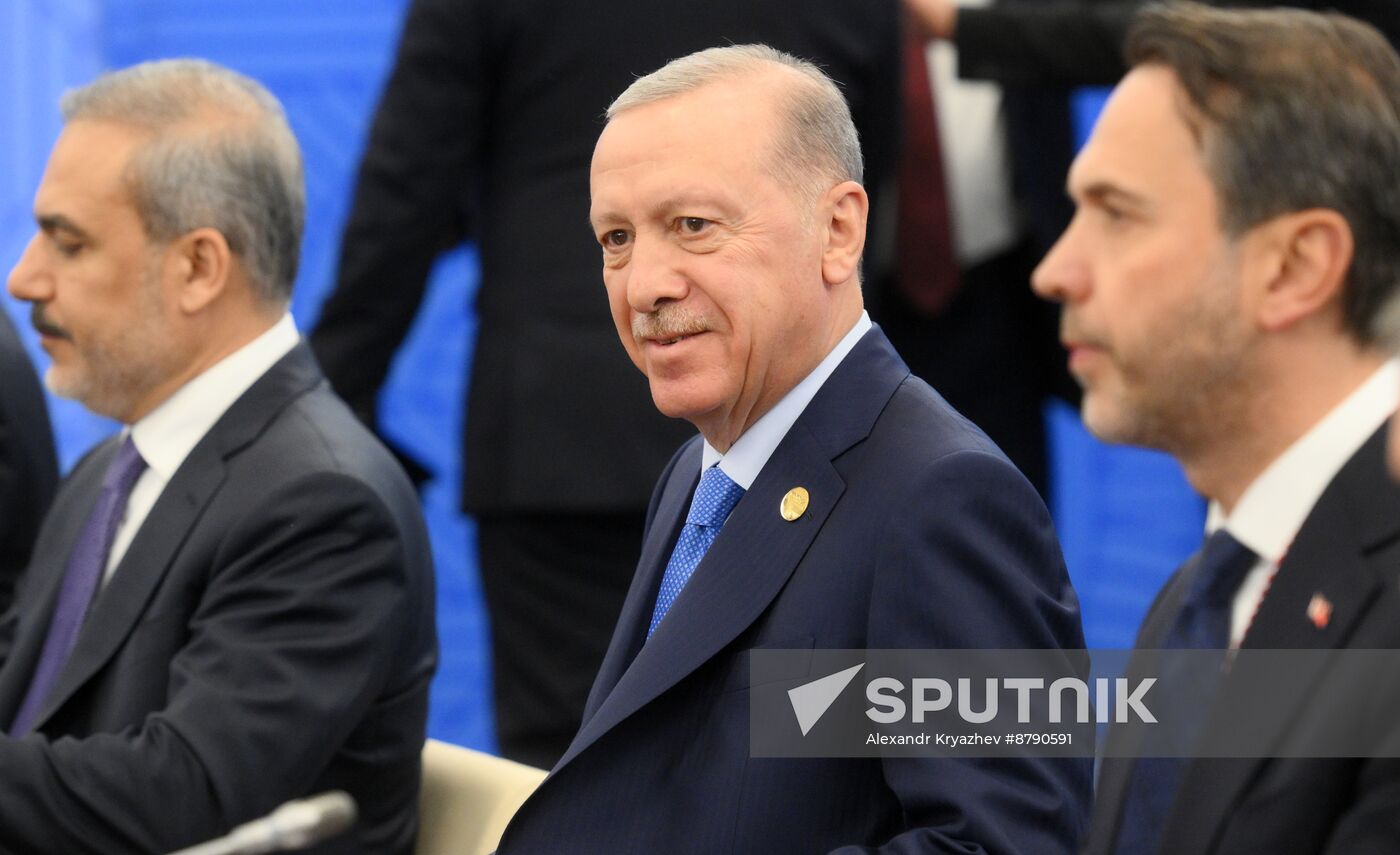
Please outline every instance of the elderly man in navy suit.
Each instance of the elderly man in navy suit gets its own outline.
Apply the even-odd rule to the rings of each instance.
[[[655,490],[640,564],[577,738],[507,830],[501,852],[987,852],[1044,855],[1072,852],[1085,821],[1091,772],[1085,759],[753,758],[749,748],[748,651],[755,648],[1050,648],[1083,646],[1078,614],[1047,511],[1030,485],[985,436],[910,373],[863,310],[859,272],[868,206],[858,141],[840,91],[814,66],[763,46],[734,46],[693,53],[636,82],[614,102],[593,158],[591,219],[601,250],[606,290],[623,346],[647,377],[658,409],[693,423],[701,433],[677,451]]]

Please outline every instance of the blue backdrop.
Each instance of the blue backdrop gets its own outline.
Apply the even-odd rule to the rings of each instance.
[[[9,269],[34,231],[29,207],[49,149],[60,128],[57,101],[63,90],[87,82],[103,70],[153,58],[196,55],[229,65],[262,81],[283,101],[306,154],[309,218],[292,312],[303,330],[311,328],[332,281],[339,232],[347,213],[354,173],[379,89],[387,73],[406,0],[341,0],[335,3],[295,3],[273,0],[5,0],[0,5],[0,95],[9,113],[0,124],[0,268]],[[424,493],[438,568],[442,667],[434,687],[430,731],[435,737],[488,750],[493,747],[488,688],[487,634],[476,573],[470,521],[455,512],[463,370],[475,327],[469,304],[476,281],[475,256],[468,247],[443,259],[435,271],[424,312],[397,361],[382,403],[385,430],[433,467],[437,476]],[[1202,510],[1172,462],[1158,454],[1105,447],[1088,437],[1069,408],[1050,408],[1055,484],[1052,506],[1083,609],[1091,646],[1127,647],[1149,599],[1171,569],[1199,543]],[[115,426],[69,402],[50,398],[64,468]],[[46,364],[21,306],[6,296],[2,302],[19,323],[40,367]],[[1087,116],[1098,108],[1091,97],[1081,106]]]

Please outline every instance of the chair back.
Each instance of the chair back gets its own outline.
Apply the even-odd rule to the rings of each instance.
[[[545,771],[470,749],[430,739],[426,741],[423,753],[423,775],[419,806],[419,829],[415,855],[488,855],[495,850],[510,818],[546,775]]]

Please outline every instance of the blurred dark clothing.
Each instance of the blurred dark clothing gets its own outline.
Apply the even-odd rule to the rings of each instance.
[[[959,50],[960,76],[1028,86],[1112,85],[1126,72],[1121,47],[1134,14],[1149,0],[1001,0],[987,7],[960,9],[955,40]],[[1307,3],[1294,0],[1201,0],[1208,5],[1236,8],[1296,7],[1317,11],[1336,11],[1372,24],[1394,44],[1400,43],[1400,3],[1395,0],[1316,0]]]
[[[31,361],[7,313],[0,309],[0,615],[10,607],[18,581],[28,562],[35,537],[58,484],[58,468],[52,432],[44,395]]]

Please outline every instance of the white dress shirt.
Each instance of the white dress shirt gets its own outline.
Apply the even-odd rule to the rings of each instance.
[[[701,472],[717,463],[727,476],[747,491],[788,431],[839,364],[873,325],[867,313],[863,311],[854,325],[817,366],[776,404],[737,439],[728,452],[723,455],[706,441],[703,446]]]
[[[1222,527],[1261,558],[1244,579],[1234,598],[1231,625],[1231,646],[1238,648],[1284,556],[1318,499],[1343,466],[1400,406],[1400,362],[1387,362],[1292,445],[1252,482],[1227,518],[1218,502],[1211,502],[1207,518],[1207,536]]]
[[[299,342],[299,335],[290,314],[285,314],[278,322],[259,336],[188,382],[155,409],[130,427],[128,432],[147,466],[132,489],[122,521],[116,531],[105,569],[103,584],[108,581],[134,537],[166,486],[192,450],[237,399]]]
[[[1010,249],[1020,237],[1021,227],[1012,191],[1010,154],[1002,111],[1002,87],[996,82],[959,78],[957,48],[952,41],[929,40],[926,45],[926,63],[936,104],[938,128],[955,251],[961,268],[967,269]],[[994,0],[959,0],[959,7],[990,6]]]

